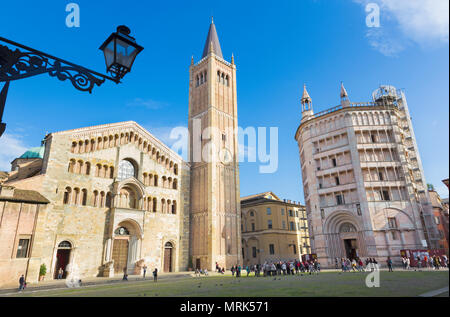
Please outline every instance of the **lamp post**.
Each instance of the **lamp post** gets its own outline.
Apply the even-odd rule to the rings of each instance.
[[[125,26],[119,26],[116,32],[112,33],[100,48],[104,53],[107,71],[112,75],[110,76],[105,75],[51,55],[4,38],[0,36],[0,41],[14,47],[14,50],[5,45],[0,44],[0,82],[5,82],[0,94],[0,138],[6,127],[6,123],[2,123],[2,118],[9,86],[11,81],[22,79],[46,73],[62,81],[69,80],[76,89],[91,93],[95,85],[100,86],[108,79],[118,84],[123,77],[130,71],[137,55],[143,50],[143,47],[139,46],[134,38],[130,36],[130,29]]]

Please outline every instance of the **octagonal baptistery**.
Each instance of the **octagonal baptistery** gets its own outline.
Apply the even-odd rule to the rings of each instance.
[[[375,258],[382,264],[389,256],[396,262],[400,262],[400,249],[435,248],[438,235],[433,221],[429,195],[404,93],[391,86],[382,86],[374,92],[372,102],[358,103],[350,102],[347,92],[342,84],[341,89],[341,104],[335,107],[319,113],[313,113],[312,100],[305,87],[301,101],[302,107],[302,119],[295,136],[298,143],[306,208],[309,225],[312,252],[317,254],[323,266],[334,267],[343,258]]]
[[[176,153],[135,122],[128,121],[48,134],[43,141],[44,153],[34,173],[20,174],[23,169],[20,165],[10,174],[7,183],[19,188],[36,190],[51,202],[45,207],[40,209],[33,236],[27,280],[34,281],[38,279],[40,265],[45,264],[47,268],[47,278],[56,278],[61,270],[63,278],[78,277],[111,276],[119,274],[140,274],[143,266],[168,272],[186,270],[188,265],[189,245],[189,165]]]

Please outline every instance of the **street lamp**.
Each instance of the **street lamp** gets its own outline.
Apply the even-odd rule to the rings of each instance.
[[[107,72],[111,73],[113,77],[119,80],[127,73],[131,70],[133,64],[136,57],[143,49],[143,47],[139,46],[134,38],[130,36],[130,29],[123,25],[118,27],[116,32],[112,33],[107,40],[103,43],[99,49],[103,51],[107,68]]]
[[[111,34],[100,48],[104,53],[107,71],[112,74],[112,77],[96,72],[81,66],[4,38],[0,36],[0,41],[16,47],[14,50],[5,45],[0,45],[0,82],[6,82],[0,93],[0,138],[5,129],[6,124],[2,122],[3,113],[10,81],[22,79],[46,73],[63,81],[70,80],[74,87],[81,91],[88,91],[90,94],[95,85],[100,86],[108,79],[118,84],[123,77],[130,71],[136,57],[143,49],[130,34],[130,29],[125,26],[119,26],[116,33]]]

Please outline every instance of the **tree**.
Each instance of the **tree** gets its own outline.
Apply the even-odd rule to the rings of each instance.
[[[427,185],[428,189],[428,191],[434,191],[435,189],[433,184],[428,183]]]

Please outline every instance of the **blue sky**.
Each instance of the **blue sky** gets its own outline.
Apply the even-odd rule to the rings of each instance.
[[[241,163],[241,196],[271,190],[281,197],[303,202],[298,150],[294,135],[301,118],[299,100],[303,83],[307,84],[316,113],[339,104],[339,85],[343,80],[352,101],[369,101],[371,93],[381,84],[390,84],[405,90],[428,183],[433,183],[443,197],[448,197],[448,191],[440,181],[449,176],[449,89],[448,0],[372,0],[380,6],[380,28],[367,28],[366,23],[365,0],[227,1],[87,1],[4,1],[0,14],[0,35],[103,73],[104,59],[98,48],[117,25],[126,24],[131,28],[132,34],[145,49],[137,59],[132,72],[125,77],[122,84],[107,83],[94,89],[93,94],[82,93],[74,89],[69,82],[61,82],[45,74],[11,83],[3,121],[7,123],[7,132],[0,140],[0,170],[9,169],[9,162],[28,147],[38,146],[45,133],[133,119],[170,145],[168,134],[173,127],[187,125],[188,98],[188,72],[191,56],[200,59],[212,14],[216,25],[225,59],[229,60],[233,52],[238,69],[238,105],[239,125],[243,127],[279,127],[279,168],[275,174],[260,174],[256,163]],[[80,28],[69,28],[65,25],[66,3],[77,2],[81,11]]]

